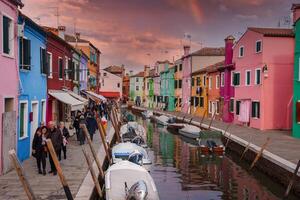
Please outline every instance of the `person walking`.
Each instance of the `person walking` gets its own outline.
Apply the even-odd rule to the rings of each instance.
[[[62,134],[63,140],[61,145],[61,149],[63,151],[64,159],[68,158],[67,157],[66,155],[67,149],[68,139],[70,136],[68,129],[66,128],[64,122],[60,122],[59,129],[60,134]],[[59,153],[59,160],[61,160],[61,151]]]
[[[80,116],[79,127],[79,139],[80,145],[84,145],[85,141],[85,136],[83,130],[82,125],[85,125],[86,123],[86,121],[83,115]]]
[[[87,129],[89,133],[91,139],[93,142],[93,136],[98,128],[97,122],[94,116],[94,113],[89,113],[87,116],[86,121]]]
[[[81,114],[82,114],[80,110],[79,112],[78,110],[77,115],[74,120],[73,125],[73,126],[75,129],[76,133],[77,141],[79,141],[79,128],[80,130],[79,123]]]
[[[48,125],[48,137],[51,141],[53,145],[56,154],[59,158],[59,154],[61,150],[61,146],[63,142],[63,138],[61,133],[57,129],[53,121],[50,121]],[[53,173],[53,175],[57,175],[57,171],[52,158],[51,154],[49,154],[49,160],[51,168],[51,171],[50,169],[49,173]]]
[[[46,141],[47,127],[44,126],[44,127],[39,128],[35,133],[34,138],[32,144],[32,152],[37,162],[38,173],[41,174],[46,175],[46,158],[47,154],[46,149]],[[41,168],[42,166],[42,170]]]

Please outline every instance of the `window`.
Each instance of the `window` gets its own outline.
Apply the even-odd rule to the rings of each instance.
[[[233,85],[235,86],[239,86],[240,84],[240,73],[239,72],[235,72],[233,75]]]
[[[136,82],[139,82],[139,78],[136,78]]]
[[[241,101],[236,101],[236,115],[239,115],[240,111],[240,107]]]
[[[213,102],[209,101],[209,113],[212,113],[212,103]]]
[[[260,118],[260,102],[256,101],[258,102],[253,101],[252,104],[252,117],[255,118]]]
[[[120,88],[120,83],[117,83],[117,87]],[[149,82],[148,85],[149,87]]]
[[[297,101],[296,104],[296,121],[299,125],[300,123],[300,101]]]
[[[46,122],[46,100],[42,100],[41,103],[41,120],[42,122]]]
[[[26,70],[30,70],[31,68],[31,41],[25,38],[21,37],[19,40],[19,57],[20,69]]]
[[[49,78],[52,78],[53,69],[52,68],[52,54],[49,52],[47,52],[47,62],[48,68]]]
[[[193,77],[191,81],[191,86],[192,86],[196,85],[194,84],[195,80]]]
[[[179,71],[182,71],[182,64],[180,64],[179,67]]]
[[[199,105],[200,107],[204,107],[204,97],[200,97],[199,101]]]
[[[136,91],[139,91],[139,86],[136,86]]]
[[[105,72],[104,71],[103,76],[107,76],[107,73]]]
[[[229,110],[232,114],[234,111],[234,98],[231,98],[230,101],[230,105]]]
[[[195,97],[195,107],[199,106],[199,98],[197,97]]]
[[[178,86],[177,85],[178,81],[176,80],[174,80],[174,86],[176,90]]]
[[[195,97],[191,97],[191,101],[190,99],[191,103],[191,106],[194,106],[194,101]]]
[[[69,69],[68,71],[69,67],[69,62],[68,57],[65,57],[65,74],[66,80],[69,80]]]
[[[261,83],[261,69],[256,69],[255,72],[255,83],[256,85],[260,85]]]
[[[200,86],[201,82],[201,81],[200,77],[197,77],[197,86]]]
[[[250,70],[246,70],[245,79],[245,85],[248,86],[250,85],[251,81],[251,71]]]
[[[181,107],[182,103],[182,98],[179,98],[179,107]]]
[[[2,22],[3,27],[2,34],[2,49],[4,54],[11,56],[13,56],[14,52],[14,25],[12,19],[6,16],[3,16]]]
[[[221,87],[224,87],[225,83],[225,73],[223,71],[221,74]]]
[[[47,57],[47,53],[45,48],[40,47],[40,66],[41,74],[48,74],[48,70]]]
[[[220,76],[218,74],[216,77],[216,89],[219,89],[220,87]]]
[[[241,46],[239,49],[239,57],[243,57],[244,55],[244,46]]]
[[[203,76],[203,86],[206,86],[206,76]]]
[[[20,126],[19,132],[20,130],[19,137],[21,139],[27,137],[28,133],[27,126],[28,128],[28,103],[25,101],[20,101],[20,105],[19,122],[19,128]]]
[[[182,80],[180,78],[179,83],[179,84],[178,88],[182,88]]]
[[[209,77],[209,82],[208,83],[209,89],[212,89],[212,77]]]
[[[59,58],[58,61],[59,76],[59,79],[62,79],[63,77],[63,62],[62,58]]]
[[[4,112],[12,112],[14,109],[14,98],[4,98]]]
[[[256,41],[256,46],[255,47],[256,53],[260,53],[262,50],[262,41]]]
[[[178,66],[176,64],[175,66],[175,72],[179,71],[178,70]]]
[[[218,114],[220,113],[220,105],[219,101],[216,101],[216,105],[215,103],[216,107],[216,112],[215,110],[216,114]]]
[[[77,82],[79,79],[80,72],[79,74],[80,70],[79,69],[79,65],[80,64],[76,63],[75,68],[75,76],[76,74],[75,79]]]

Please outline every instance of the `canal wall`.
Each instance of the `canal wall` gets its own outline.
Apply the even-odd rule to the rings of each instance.
[[[262,172],[275,181],[279,183],[284,187],[287,187],[292,176],[296,168],[296,164],[285,159],[267,150],[264,150],[261,157],[257,162],[254,170],[258,170]],[[229,142],[227,148],[227,149],[241,156],[248,144],[249,148],[242,159],[250,164],[255,158],[257,154],[261,149],[261,147],[256,145],[233,134],[228,130],[225,134],[225,129],[221,129],[212,125],[210,129],[215,130],[222,132],[223,136],[223,140],[226,144],[228,138]],[[167,113],[163,111],[157,110],[153,110],[153,113],[157,115],[161,115],[163,114],[167,116],[176,117],[180,121],[189,122],[196,126],[200,126],[199,121],[193,120],[189,118],[173,114]],[[297,175],[292,191],[296,196],[300,197],[300,172],[298,171]],[[147,110],[146,108],[133,106],[132,109],[133,111],[140,112]],[[202,123],[202,128],[207,128],[210,126],[206,123]]]

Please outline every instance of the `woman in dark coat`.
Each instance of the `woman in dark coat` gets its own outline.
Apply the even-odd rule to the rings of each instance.
[[[89,113],[87,116],[86,120],[86,124],[88,131],[90,135],[91,140],[93,141],[93,136],[98,128],[97,122],[95,118],[93,113]]]
[[[44,126],[38,129],[37,130],[34,136],[34,138],[32,144],[32,151],[34,156],[35,156],[37,163],[38,173],[41,174],[46,175],[46,158],[47,154],[46,147],[46,143],[47,131],[48,133],[47,127]],[[41,166],[42,164],[43,171],[41,170]]]

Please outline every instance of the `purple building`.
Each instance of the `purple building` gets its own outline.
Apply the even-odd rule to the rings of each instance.
[[[234,88],[231,83],[232,70],[234,69],[234,65],[232,61],[233,55],[233,47],[235,38],[231,35],[226,38],[225,39],[225,61],[224,66],[221,70],[221,83],[220,90],[221,102],[223,102],[223,107],[221,103],[221,105],[223,108],[223,115],[222,120],[225,122],[233,122],[234,118],[233,107],[234,107],[232,99],[234,96]]]

